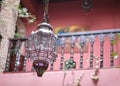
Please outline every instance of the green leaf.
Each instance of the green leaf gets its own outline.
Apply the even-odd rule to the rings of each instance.
[[[116,35],[117,39],[120,39],[120,34],[118,32]]]
[[[48,0],[43,0],[43,4],[44,3]]]
[[[15,33],[14,37],[17,38],[21,38],[22,36],[23,35],[19,33]]]
[[[71,58],[65,61],[65,66],[63,67],[67,70],[68,69],[75,69],[76,65],[76,64],[75,60],[74,62]]]
[[[117,52],[113,52],[111,53],[113,58],[116,59],[118,58],[118,53]]]
[[[117,43],[116,40],[112,40],[112,44],[115,45]]]

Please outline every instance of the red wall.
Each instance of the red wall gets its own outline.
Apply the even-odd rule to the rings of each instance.
[[[87,15],[85,11],[85,10],[82,9],[80,5],[80,0],[75,0],[74,2],[74,0],[70,2],[56,3],[54,3],[49,5],[49,10],[50,24],[54,26],[54,27],[63,26],[70,26],[75,25],[84,26],[88,26],[90,27],[89,30],[93,30],[110,29],[119,28],[120,26],[120,10],[119,12],[120,7],[119,3],[120,3],[118,0],[116,3],[116,0],[98,0],[100,1],[92,0],[94,1],[94,5],[90,12]],[[42,22],[43,10],[43,8],[40,4],[40,6],[37,13],[35,14],[37,18],[37,21],[33,24],[29,24],[27,25],[26,23],[27,32],[27,36],[32,30],[36,30],[36,28],[37,24]]]

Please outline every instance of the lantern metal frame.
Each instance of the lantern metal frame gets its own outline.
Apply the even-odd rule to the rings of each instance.
[[[56,50],[56,46],[57,36],[52,32],[53,28],[48,22],[48,8],[49,0],[45,0],[45,5],[43,18],[43,22],[39,24],[38,23],[37,29],[36,31],[32,31],[26,42],[26,57],[32,60],[33,62],[33,66],[35,69],[37,73],[37,75],[41,77],[43,73],[47,70],[49,63],[52,64],[54,62],[55,62],[57,55]]]

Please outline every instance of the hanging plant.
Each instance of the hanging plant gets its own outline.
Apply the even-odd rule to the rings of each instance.
[[[23,7],[24,6],[19,5],[18,10],[18,17],[23,18],[27,18],[28,22],[28,23],[32,23],[35,22],[36,18],[34,14],[33,16],[32,14],[28,12],[27,8]]]
[[[118,53],[117,52],[113,52],[111,53],[113,58],[116,59],[118,58]]]
[[[65,68],[64,66],[65,70],[71,69],[75,69],[76,65],[76,64],[75,60],[74,62],[71,58],[65,61]]]
[[[112,45],[116,45],[118,41],[119,39],[120,41],[120,34],[118,33],[117,33],[114,40],[112,41]],[[114,52],[111,53],[112,57],[115,59],[119,58],[118,57],[118,53],[114,51]]]
[[[15,33],[14,38],[22,38],[22,34],[18,33]]]
[[[11,47],[10,56],[10,57],[14,57],[16,54],[16,47],[15,46]]]

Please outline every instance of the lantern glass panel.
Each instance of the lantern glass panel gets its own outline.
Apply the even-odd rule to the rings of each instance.
[[[39,59],[41,60],[45,60],[49,62],[52,60],[53,61],[56,57],[56,43],[57,37],[53,34],[52,29],[52,27],[46,24],[44,25],[39,25],[36,31],[31,33],[30,37],[29,35],[27,46],[30,47],[25,49],[27,49],[27,53],[28,53],[30,59],[35,60]]]

